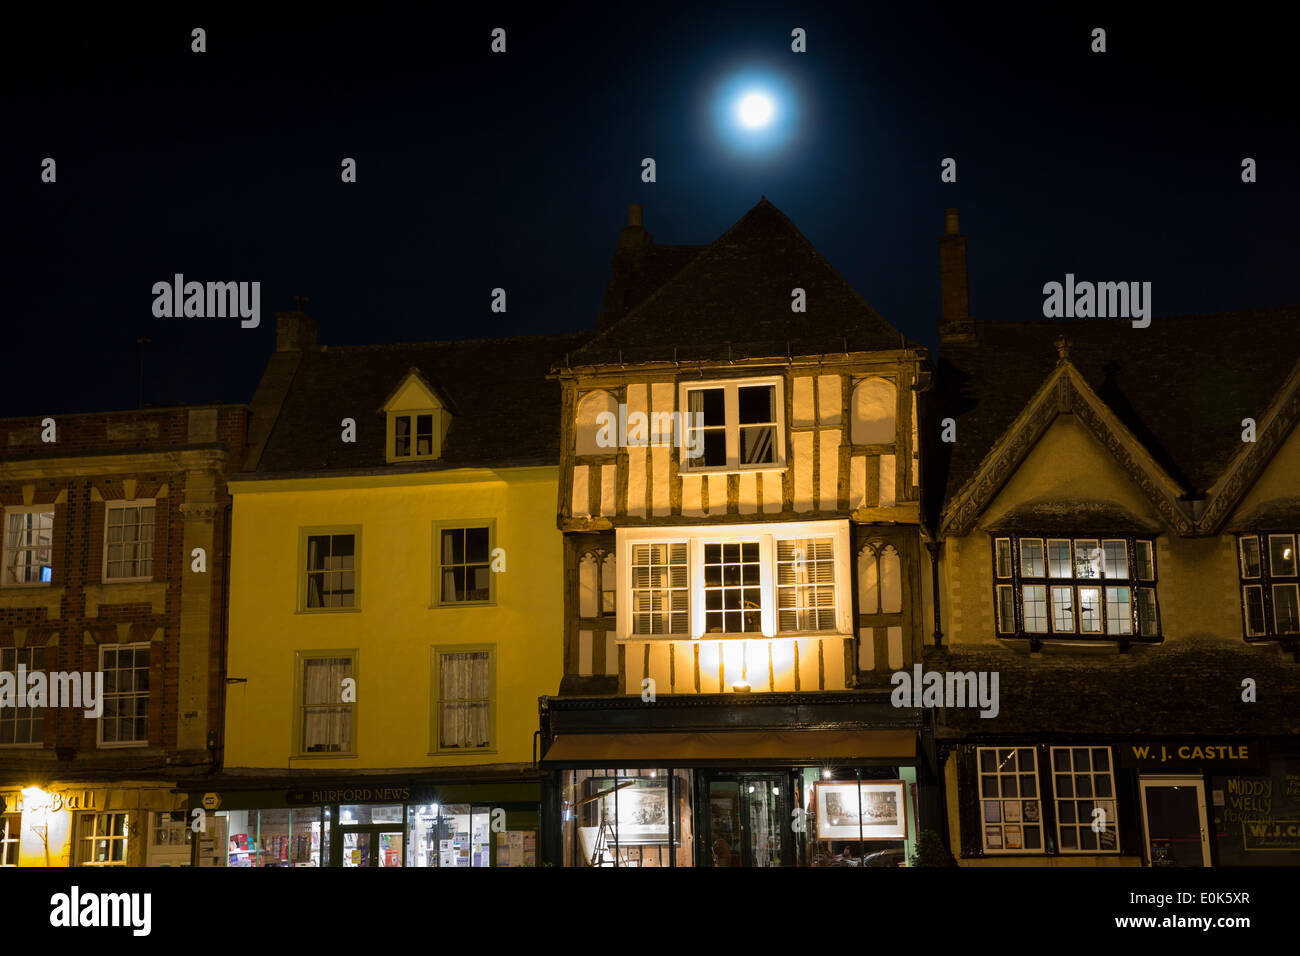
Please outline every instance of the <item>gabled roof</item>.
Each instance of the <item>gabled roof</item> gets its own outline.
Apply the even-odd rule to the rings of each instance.
[[[1200,497],[1215,484],[1242,449],[1242,419],[1253,418],[1262,423],[1300,358],[1300,306],[1291,306],[1207,315],[1152,318],[1149,328],[1133,328],[1129,320],[1092,319],[1059,321],[976,321],[974,341],[942,345],[935,392],[928,403],[929,433],[937,436],[938,422],[949,416],[957,421],[957,442],[931,445],[929,480],[947,508],[1053,372],[1059,355],[1054,341],[1064,334],[1069,339],[1069,362],[1110,411],[1136,437],[1158,465],[1192,497]]]
[[[431,400],[453,414],[457,414],[448,396],[441,389],[429,382],[422,372],[417,367],[411,367],[397,382],[381,404],[380,409],[386,411],[405,387],[409,381],[414,380],[429,396]]]
[[[583,342],[591,333],[572,334],[367,346],[322,347],[305,349],[257,467],[257,474],[276,474],[322,470],[482,467],[555,464],[559,459],[560,387],[546,376],[549,367]],[[455,409],[440,460],[418,466],[387,465],[385,455],[386,421],[382,408],[396,385],[404,379],[416,367],[435,393],[446,397]],[[356,443],[341,442],[341,420],[352,417],[357,422]]]
[[[645,299],[569,357],[573,366],[679,360],[725,360],[731,358],[852,351],[874,351],[917,347],[876,313],[774,205],[764,198],[722,236],[698,253]],[[805,289],[807,312],[791,311],[793,288]]]

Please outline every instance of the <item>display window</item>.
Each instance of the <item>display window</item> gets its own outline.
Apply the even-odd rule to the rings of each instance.
[[[316,867],[327,859],[328,824],[320,806],[299,808],[232,810],[207,814],[207,833],[200,834],[200,866],[255,867]]]
[[[664,867],[693,865],[692,847],[694,843],[692,783],[691,771],[671,772],[664,768],[623,768],[566,770],[562,775],[561,804],[564,866],[609,866]]]

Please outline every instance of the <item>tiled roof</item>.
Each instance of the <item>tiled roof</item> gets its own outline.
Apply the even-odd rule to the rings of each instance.
[[[549,368],[590,337],[590,333],[368,346],[322,347],[305,350],[257,468],[258,473],[279,473],[314,470],[343,470],[392,467],[385,462],[386,419],[380,407],[412,367],[449,400],[455,410],[441,456],[430,468],[477,467],[557,463],[559,454],[560,386],[546,377]],[[341,420],[352,417],[357,422],[356,443],[341,442]]]
[[[872,309],[829,264],[784,214],[764,198],[720,238],[696,254],[663,285],[593,338],[586,347],[570,356],[573,365],[588,365],[683,360],[719,360],[756,356],[898,349],[916,347]],[[792,312],[792,290],[797,287],[805,290],[807,312]]]
[[[927,431],[933,439],[943,418],[957,420],[956,442],[932,445],[930,479],[936,492],[944,488],[943,501],[951,500],[1057,366],[1058,351],[1054,341],[1063,334],[1069,339],[1069,359],[1100,397],[1172,477],[1194,494],[1212,485],[1241,447],[1242,419],[1260,421],[1300,356],[1300,305],[1209,315],[1154,318],[1148,328],[1134,328],[1129,320],[1090,319],[1061,321],[976,321],[975,343],[945,343],[941,348],[936,390],[929,403]],[[928,499],[937,506],[937,492]]]

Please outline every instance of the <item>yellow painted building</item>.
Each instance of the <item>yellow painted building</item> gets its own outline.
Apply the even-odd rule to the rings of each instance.
[[[199,864],[235,866],[532,866],[536,859],[540,778],[533,766],[538,697],[558,687],[562,674],[562,539],[556,525],[559,388],[545,379],[546,366],[573,344],[574,336],[345,348],[316,346],[314,322],[298,313],[279,316],[279,343],[253,405],[249,470],[232,480],[233,524],[223,775],[192,795],[192,806],[209,814]]]

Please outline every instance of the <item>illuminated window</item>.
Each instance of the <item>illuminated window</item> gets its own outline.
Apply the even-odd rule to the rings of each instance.
[[[77,866],[126,866],[129,831],[127,813],[123,812],[108,813],[83,813],[78,815],[80,837],[77,842]]]
[[[433,698],[436,702],[433,735],[438,751],[490,750],[493,746],[493,713],[495,670],[495,647],[490,645],[460,647],[433,647],[434,685]]]
[[[1071,639],[1161,639],[1160,622],[1157,600],[1154,544],[1151,540],[1119,537],[1074,538],[1007,535],[993,538],[993,594],[997,634],[1043,640],[1055,636]]]
[[[1238,538],[1239,567],[1244,635],[1249,640],[1293,640],[1300,637],[1300,577],[1296,552],[1298,535],[1291,533],[1244,534]]]
[[[296,652],[297,664],[295,753],[302,755],[341,755],[354,753],[356,710],[355,684],[356,670],[356,651]]]
[[[49,583],[52,579],[52,549],[54,529],[54,514],[52,510],[11,508],[5,510],[3,575],[2,582],[4,586],[17,586]]]
[[[1051,747],[1051,754],[1057,823],[1058,844],[1061,853],[1118,852],[1118,830],[1114,780],[1110,749],[1103,747]]]
[[[1037,756],[1034,748],[993,748],[979,747],[976,755],[981,814],[982,843],[985,853],[1044,853],[1043,828],[1037,773]]]
[[[835,631],[837,624],[835,554],[833,537],[777,540],[777,628],[779,632],[795,632],[826,630]]]
[[[632,589],[631,600],[633,633],[640,635],[685,635],[689,633],[689,588],[687,558],[687,545],[684,541],[671,543],[637,544],[632,547]]]
[[[19,856],[21,823],[22,815],[17,813],[0,814],[0,867],[18,867]]]

